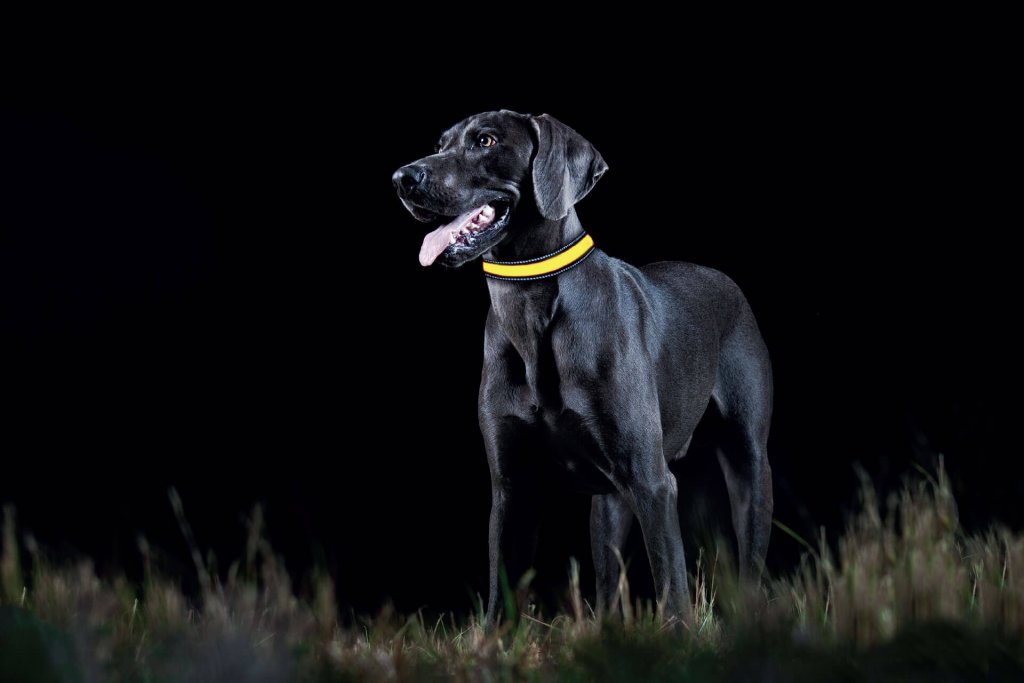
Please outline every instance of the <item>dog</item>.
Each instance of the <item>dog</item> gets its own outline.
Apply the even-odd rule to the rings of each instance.
[[[479,418],[490,471],[492,498],[489,526],[489,593],[485,623],[490,632],[498,621],[502,580],[513,586],[533,562],[541,492],[550,487],[573,486],[592,495],[590,529],[597,588],[596,613],[604,616],[614,600],[620,568],[618,555],[635,518],[641,527],[661,613],[686,625],[692,613],[677,508],[678,487],[668,463],[686,455],[694,429],[711,403],[727,425],[717,452],[729,496],[741,575],[756,578],[762,570],[771,530],[773,499],[767,443],[772,409],[772,374],[769,356],[752,311],[737,285],[720,271],[683,262],[660,262],[637,268],[602,252],[584,230],[574,208],[609,168],[596,148],[576,131],[548,115],[532,116],[504,110],[471,116],[442,133],[433,154],[398,169],[392,179],[403,205],[419,221],[436,225],[424,238],[418,258],[424,267],[437,263],[453,269],[481,257],[491,300],[485,327]]]

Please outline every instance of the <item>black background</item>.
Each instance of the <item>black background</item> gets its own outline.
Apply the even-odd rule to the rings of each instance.
[[[497,107],[553,115],[579,130],[601,150],[611,170],[578,209],[584,224],[606,252],[634,263],[679,258],[720,268],[741,284],[752,304],[774,360],[777,404],[771,442],[777,518],[810,539],[822,525],[835,534],[855,502],[857,461],[883,490],[943,453],[967,525],[973,529],[995,520],[1021,527],[1022,466],[1012,432],[1018,420],[1017,258],[1005,240],[1017,226],[1004,211],[1011,190],[1004,90],[978,55],[968,62],[957,49],[885,52],[857,40],[840,49],[721,44],[702,50],[670,44],[628,60],[616,45],[600,57],[548,56],[542,67],[512,62],[471,70],[422,46],[389,45],[379,54],[309,47],[299,35],[264,49],[197,55],[181,44],[154,59],[116,52],[100,64],[66,57],[7,100],[0,121],[0,399],[0,500],[15,504],[20,522],[58,561],[88,553],[104,571],[138,572],[137,536],[144,533],[169,571],[191,572],[165,491],[178,487],[200,544],[225,565],[242,552],[245,516],[256,502],[265,506],[271,541],[299,577],[321,562],[334,574],[343,607],[369,612],[390,597],[400,609],[468,609],[471,593],[485,590],[488,477],[475,415],[487,290],[476,266],[449,272],[417,265],[422,228],[402,210],[389,181],[394,168],[428,153],[441,130],[472,113]],[[540,588],[557,594],[570,554],[581,559],[588,580],[587,498],[570,495],[551,504],[538,562]],[[723,486],[703,443],[678,467],[691,560],[702,528],[723,522]],[[768,562],[776,572],[790,568],[800,548],[776,530]],[[631,578],[645,591],[643,551],[633,538]]]

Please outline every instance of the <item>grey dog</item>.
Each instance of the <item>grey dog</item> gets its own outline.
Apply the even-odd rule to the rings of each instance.
[[[490,576],[486,624],[489,631],[497,624],[502,566],[512,587],[533,561],[541,490],[554,481],[591,494],[591,543],[597,583],[597,612],[604,615],[615,597],[620,566],[617,556],[635,519],[639,521],[663,614],[687,623],[691,610],[677,506],[677,484],[668,462],[685,456],[694,430],[712,401],[726,426],[717,454],[728,488],[741,574],[755,578],[762,570],[770,534],[773,498],[766,447],[772,408],[772,374],[767,350],[749,305],[736,284],[717,270],[681,262],[661,262],[637,268],[591,247],[579,256],[585,235],[574,208],[608,169],[596,148],[573,129],[547,115],[533,116],[504,110],[471,116],[443,133],[433,154],[396,170],[392,178],[403,204],[420,222],[440,224],[424,238],[420,263],[458,267],[480,256],[500,266],[487,279],[491,303],[486,322],[478,414],[491,474],[492,502],[489,529]],[[523,266],[546,272],[529,276],[500,276]]]

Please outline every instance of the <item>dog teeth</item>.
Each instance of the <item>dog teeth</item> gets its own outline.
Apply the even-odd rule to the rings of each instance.
[[[453,232],[450,236],[449,241],[449,245],[454,244],[456,241],[456,236]]]
[[[481,212],[480,215],[484,217],[489,219],[493,216],[495,212],[494,208],[489,205],[486,205]]]

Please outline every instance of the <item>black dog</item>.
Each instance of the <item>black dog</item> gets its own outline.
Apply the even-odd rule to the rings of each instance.
[[[686,453],[694,429],[712,400],[729,428],[718,455],[729,493],[742,573],[750,577],[760,574],[769,539],[773,501],[766,446],[772,407],[772,378],[768,354],[751,311],[737,285],[719,271],[681,262],[660,262],[639,269],[596,250],[579,222],[573,206],[591,190],[608,167],[596,149],[578,133],[553,118],[502,111],[472,116],[443,133],[434,154],[399,169],[392,178],[404,205],[419,221],[443,223],[424,238],[419,261],[456,267],[482,255],[492,304],[486,321],[479,417],[491,472],[490,577],[487,626],[492,629],[498,616],[499,572],[503,562],[512,587],[532,561],[537,525],[537,494],[557,469],[570,484],[592,493],[591,540],[597,579],[598,613],[603,613],[614,596],[619,568],[613,549],[621,548],[635,516],[641,527],[664,614],[688,620],[690,608],[684,554],[677,512],[677,483],[667,464]]]

